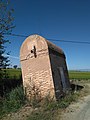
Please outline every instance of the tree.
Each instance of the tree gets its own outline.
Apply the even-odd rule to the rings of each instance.
[[[9,4],[8,0],[0,0],[0,78],[1,80],[3,76],[3,72],[2,69],[7,67],[8,65],[9,67],[9,61],[8,57],[5,57],[4,55],[6,52],[5,47],[5,43],[8,43],[6,42],[10,43],[8,42],[10,41],[5,38],[5,34],[10,34],[11,33],[13,28],[14,28],[13,22],[13,18],[12,15],[13,9],[11,9],[9,8]]]
[[[18,69],[16,68],[19,66],[15,65],[13,67],[14,69]]]
[[[9,66],[9,59],[7,56],[6,58],[4,54],[7,54],[6,51],[5,47],[6,49],[5,43],[9,43],[9,39],[8,41],[6,37],[5,39],[5,34],[10,34],[11,33],[13,28],[14,28],[13,22],[13,18],[12,15],[13,9],[10,9],[8,0],[0,0],[0,96],[3,96],[4,94],[5,89],[4,82],[7,77],[7,74],[5,70],[2,69],[5,68],[8,66]]]

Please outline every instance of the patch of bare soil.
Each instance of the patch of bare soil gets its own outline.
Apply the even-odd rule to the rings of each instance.
[[[3,118],[1,119],[4,120],[27,120],[28,116],[30,115],[33,110],[31,106],[30,108],[30,105],[27,105],[23,106],[20,110],[15,113],[11,113],[7,115]]]

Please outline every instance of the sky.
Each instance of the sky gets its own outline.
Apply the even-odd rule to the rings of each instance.
[[[14,18],[14,22],[13,22],[16,27],[13,29],[12,33],[14,34],[18,34],[28,36],[34,34],[38,34],[42,36],[47,39],[52,39],[69,41],[90,42],[90,0],[11,0],[10,5],[10,7],[14,8],[14,12],[13,14]],[[61,48],[62,48],[66,56],[66,60],[68,68],[68,69],[72,70],[81,69],[90,69],[90,44],[71,43],[67,42],[63,42],[51,41],[52,42]],[[23,42],[26,38],[25,37],[5,36],[10,39],[11,43],[12,44],[7,44],[7,51],[11,51],[10,55],[11,65],[18,65],[20,68],[20,58],[19,60],[20,52],[20,48]]]

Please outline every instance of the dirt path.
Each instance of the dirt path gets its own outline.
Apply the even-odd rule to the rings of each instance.
[[[65,112],[62,116],[62,120],[90,120],[90,95],[87,96],[82,99],[84,100],[81,100],[77,103],[71,105],[67,108]]]

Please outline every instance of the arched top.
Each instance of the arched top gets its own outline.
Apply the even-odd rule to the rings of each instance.
[[[33,52],[34,48],[37,52],[40,51],[46,51],[44,50],[48,51],[48,49],[54,50],[55,51],[61,54],[65,54],[64,53],[61,48],[58,47],[52,43],[41,36],[39,35],[32,35],[28,37],[27,37],[25,41],[23,43],[20,50],[20,58],[22,59],[26,59],[24,58],[28,57],[29,54]]]
[[[64,54],[63,50],[59,47],[47,40],[46,41],[49,49],[53,50],[61,54]]]

